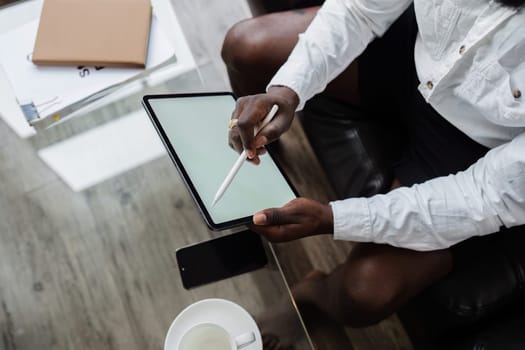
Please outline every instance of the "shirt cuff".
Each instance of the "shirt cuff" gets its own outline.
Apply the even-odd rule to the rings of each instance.
[[[368,199],[364,198],[351,198],[346,200],[330,202],[333,214],[334,230],[334,239],[359,242],[369,242],[373,241],[370,214],[368,202]]]
[[[306,94],[304,90],[304,83],[300,82],[301,78],[297,78],[294,74],[286,72],[286,68],[281,68],[266,87],[266,92],[272,86],[284,86],[289,88],[293,90],[297,95],[299,99],[299,103],[295,111],[300,111],[303,109],[307,99]]]

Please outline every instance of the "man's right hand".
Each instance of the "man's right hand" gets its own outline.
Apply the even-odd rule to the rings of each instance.
[[[260,164],[259,156],[264,150],[263,146],[278,139],[282,134],[290,128],[299,100],[298,96],[294,91],[287,87],[281,86],[273,86],[269,88],[267,93],[242,97],[237,100],[237,105],[232,115],[232,119],[238,119],[236,126],[230,129],[229,138],[229,145],[234,149],[240,153],[245,149],[249,159],[256,164]],[[274,104],[278,105],[278,112],[269,124],[256,136],[253,135],[256,127],[266,116]]]

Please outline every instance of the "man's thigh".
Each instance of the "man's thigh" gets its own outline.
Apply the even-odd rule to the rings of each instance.
[[[427,287],[446,275],[452,269],[452,255],[449,249],[445,249],[432,251],[416,251],[392,246],[384,244],[368,243],[356,243],[350,254],[346,263],[347,273],[351,275],[357,272],[361,274],[372,273],[365,279],[378,284],[379,289],[382,286],[390,286],[398,292],[400,299],[405,300],[412,296],[419,291]]]
[[[258,93],[263,92],[266,86],[277,71],[285,62],[297,43],[299,35],[305,31],[317,13],[319,6],[272,13],[248,19],[238,23],[229,30],[224,43],[222,55],[227,67],[234,88],[238,86],[241,95]],[[358,78],[357,61],[350,66],[327,86],[326,93],[341,100],[356,104],[358,103]]]
[[[424,252],[415,251],[382,244],[368,243],[357,243],[352,250],[344,266],[344,284],[343,289],[348,292],[350,301],[364,305],[376,305],[378,321],[396,311],[408,301],[425,289],[437,282],[449,273],[452,268],[452,256],[449,249]],[[348,305],[348,309],[352,310],[352,305]]]

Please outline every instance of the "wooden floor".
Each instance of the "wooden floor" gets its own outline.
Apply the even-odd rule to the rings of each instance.
[[[0,121],[0,350],[59,349],[160,349],[162,344],[157,335],[164,332],[170,320],[156,317],[159,305],[175,310],[188,301],[175,297],[152,303],[152,288],[168,289],[163,280],[168,272],[160,272],[152,283],[150,274],[154,267],[172,264],[170,257],[158,254],[159,248],[173,239],[169,234],[169,225],[189,225],[202,221],[187,198],[166,198],[166,209],[160,210],[159,206],[135,205],[133,198],[135,192],[148,193],[148,181],[162,182],[161,189],[183,184],[169,179],[178,176],[166,157],[149,165],[147,171],[140,168],[132,170],[116,183],[109,183],[87,191],[76,201],[71,202],[63,183],[39,159],[35,152],[35,141],[20,140]],[[228,90],[229,86],[226,73],[220,58],[220,49],[224,35],[232,24],[250,15],[244,0],[221,1],[217,0],[174,0],[173,5],[205,79],[203,88],[210,90]],[[288,280],[292,285],[313,269],[328,272],[344,261],[352,246],[348,243],[335,242],[329,237],[314,237],[302,241],[277,245],[276,249]],[[280,142],[280,161],[302,195],[323,201],[333,198],[331,190],[311,151],[299,125],[295,123],[292,129]],[[334,338],[330,332],[311,330],[317,349],[412,349],[397,317],[393,316],[376,326],[358,330],[344,329],[345,338]],[[177,223],[171,222],[169,209],[174,207],[185,212],[189,222]],[[127,219],[132,232],[111,224],[111,218],[117,215]],[[157,209],[166,223],[161,228],[153,221],[143,222],[140,217],[151,217]],[[271,292],[241,296],[245,302],[274,297]],[[153,241],[135,233],[145,232],[146,227],[158,234]],[[80,211],[93,212],[96,218],[74,219]],[[127,324],[116,323],[119,317],[106,311],[127,314]],[[74,328],[87,336],[79,338],[69,336],[66,330]],[[105,275],[110,283],[101,285],[99,275]],[[25,325],[33,325],[32,336]],[[204,228],[194,234],[205,236]],[[195,299],[203,297],[196,292]]]

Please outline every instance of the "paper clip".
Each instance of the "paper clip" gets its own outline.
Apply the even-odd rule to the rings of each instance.
[[[34,120],[39,118],[40,116],[38,112],[37,108],[33,102],[31,102],[24,104],[20,104],[21,109],[24,116],[28,122],[30,122]]]

